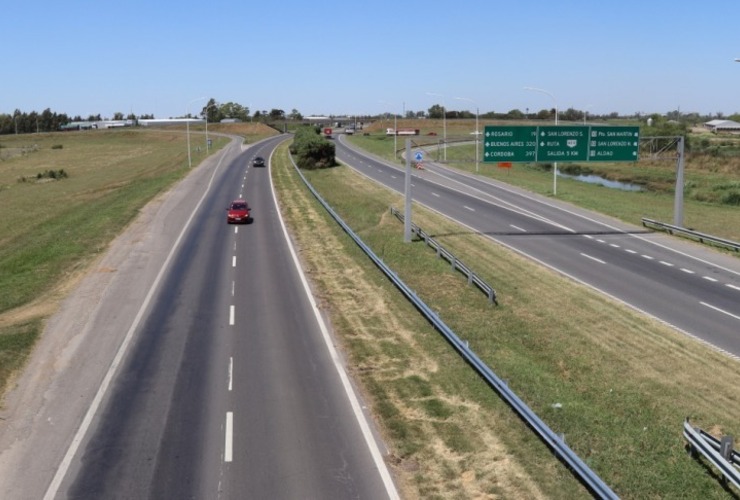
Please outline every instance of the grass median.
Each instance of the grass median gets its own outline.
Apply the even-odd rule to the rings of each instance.
[[[738,362],[530,261],[429,211],[416,206],[413,220],[497,289],[501,306],[495,307],[421,243],[403,244],[403,226],[388,212],[389,205],[403,206],[403,199],[343,167],[306,173],[315,187],[360,236],[519,395],[623,498],[724,498],[727,494],[714,474],[686,454],[681,432],[684,418],[716,434],[738,434],[738,387]],[[395,466],[409,498],[464,498],[489,496],[507,498],[570,498],[589,496],[531,433],[403,298],[331,221],[298,183],[283,150],[273,170],[283,209],[296,237],[309,273],[348,353],[350,368],[365,390],[395,458]]]

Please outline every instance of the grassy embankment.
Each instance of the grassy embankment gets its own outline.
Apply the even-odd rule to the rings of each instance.
[[[15,371],[21,367],[43,327],[44,320],[54,311],[57,304],[69,287],[105,249],[110,241],[123,230],[145,204],[187,174],[187,149],[182,130],[169,128],[160,130],[128,129],[24,135],[0,136],[0,202],[3,216],[0,220],[0,395]],[[245,136],[249,142],[273,133],[270,129],[245,125],[209,127],[209,132],[225,132]],[[194,127],[191,135],[193,164],[197,165],[205,156],[204,136]],[[223,147],[229,139],[211,135],[214,150]]]
[[[402,206],[402,199],[343,167],[307,173],[314,186],[373,249],[531,406],[622,498],[724,498],[726,494],[715,477],[686,454],[681,433],[685,418],[718,434],[739,432],[738,363],[660,324],[531,262],[426,210],[416,207],[414,220],[497,288],[501,306],[488,306],[485,298],[422,244],[402,244],[402,225],[389,214],[388,205]],[[540,497],[572,498],[586,495],[570,475],[437,334],[433,331],[335,226],[301,187],[282,153],[273,172],[285,215],[296,234],[302,256],[340,339],[347,349],[350,369],[363,386],[388,442],[407,495],[412,498]]]
[[[561,170],[574,171],[583,170],[605,178],[644,186],[644,191],[630,192],[590,185],[572,179],[558,178],[557,198],[640,226],[642,216],[672,224],[675,185],[676,163],[675,159],[649,160],[644,153],[637,163],[605,163],[593,162],[578,165],[565,163],[558,164]],[[688,153],[685,167],[684,226],[735,241],[740,241],[740,157],[715,156],[708,153]],[[500,168],[494,164],[480,161],[479,174],[545,195],[552,195],[552,173],[541,166],[530,164],[514,164],[513,168]],[[385,127],[394,125],[392,121],[374,124],[364,131],[370,135],[355,134],[350,140],[365,149],[391,161],[393,157],[394,139],[385,135]],[[420,135],[410,138],[416,143],[428,146],[427,158],[433,161],[439,157],[436,147],[442,137],[442,120],[411,120],[399,122],[399,127],[420,128]],[[471,172],[475,172],[475,152],[473,144],[463,145],[450,145],[447,149],[447,159],[452,167]],[[468,120],[447,120],[448,141],[471,140],[475,122]],[[723,139],[705,133],[692,135],[695,143],[716,141],[740,144],[740,139],[727,138]],[[397,142],[399,150],[405,146],[405,137],[399,137]],[[511,125],[511,122],[493,122],[488,125]],[[486,125],[481,121],[480,130]]]

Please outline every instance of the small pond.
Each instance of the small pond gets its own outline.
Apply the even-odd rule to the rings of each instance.
[[[628,191],[642,191],[644,187],[637,184],[628,183],[606,179],[597,175],[589,174],[571,175],[558,172],[558,176],[561,177],[575,180],[592,184],[596,184],[615,189],[618,189]]]

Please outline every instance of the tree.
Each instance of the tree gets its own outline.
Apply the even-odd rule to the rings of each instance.
[[[444,112],[445,112],[444,108],[440,105],[439,104],[435,104],[428,109],[428,115],[430,119],[440,119],[444,117]]]
[[[542,109],[536,114],[536,118],[542,120],[548,120],[555,115],[555,110],[553,109],[550,110],[546,109]]]
[[[219,122],[222,118],[219,105],[217,103],[214,98],[210,98],[206,104],[201,111],[200,116],[205,119],[209,122]]]
[[[289,116],[291,120],[299,121],[303,119],[302,115],[298,110],[294,108],[291,112]]]
[[[237,103],[231,102],[227,102],[229,103],[222,104],[219,109],[221,115],[221,119],[228,118],[235,119],[243,121],[248,121],[249,109]]]
[[[518,109],[512,109],[506,114],[507,118],[514,119],[523,119],[525,116],[523,112]]]
[[[123,120],[124,118],[124,116],[122,112],[115,112],[112,119],[115,120]]]
[[[58,129],[60,124],[54,123],[54,117],[55,115],[51,112],[50,108],[46,108],[41,114],[39,119],[40,129],[43,131],[50,131]]]
[[[280,120],[284,119],[286,113],[282,110],[273,108],[270,112],[269,116],[271,120]]]
[[[569,108],[561,115],[564,120],[569,121],[577,121],[582,120],[584,116],[584,112],[575,109],[571,107]]]
[[[335,157],[335,145],[322,136],[315,128],[308,126],[300,127],[296,130],[293,142],[290,147],[290,152],[297,156],[296,164],[303,169],[315,169],[332,167],[336,164]]]

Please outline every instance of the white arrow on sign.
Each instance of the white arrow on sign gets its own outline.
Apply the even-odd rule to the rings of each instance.
[[[423,160],[423,153],[421,152],[416,152],[415,155],[415,161],[420,162]]]

